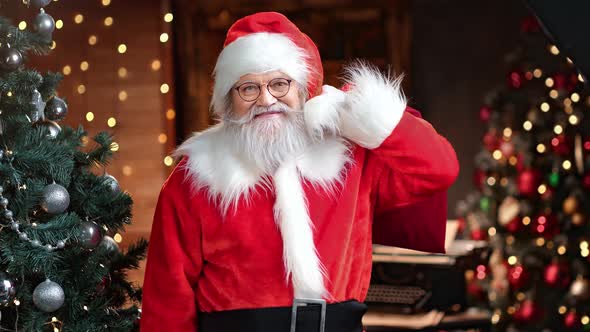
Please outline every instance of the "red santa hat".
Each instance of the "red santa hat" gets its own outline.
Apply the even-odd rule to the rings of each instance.
[[[323,79],[323,70],[320,56],[317,47],[312,40],[283,15],[276,12],[260,12],[240,19],[231,26],[227,33],[223,49],[218,58],[214,71],[215,80],[211,105],[215,113],[221,114],[226,106],[224,101],[227,94],[240,77],[249,73],[259,73],[277,70],[289,75],[294,80],[307,88],[307,98],[312,98],[320,93]]]

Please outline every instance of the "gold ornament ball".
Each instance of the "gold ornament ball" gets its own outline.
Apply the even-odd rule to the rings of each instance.
[[[585,221],[585,217],[582,213],[578,212],[577,212],[572,215],[572,222],[575,226],[579,226],[583,225]]]
[[[563,211],[568,215],[570,215],[576,212],[578,208],[578,202],[576,198],[572,196],[569,196],[564,200],[563,205]]]
[[[575,298],[578,300],[586,301],[590,299],[590,280],[589,280],[585,278],[579,277],[571,284],[569,293]]]
[[[501,225],[504,226],[508,225],[515,217],[517,217],[520,212],[520,204],[518,200],[511,196],[507,196],[502,202],[499,207],[498,212],[498,220]]]

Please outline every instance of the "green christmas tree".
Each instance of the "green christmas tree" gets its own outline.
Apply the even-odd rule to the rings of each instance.
[[[44,55],[50,52],[54,21],[43,9],[52,0],[31,0],[25,3],[39,12],[33,23],[35,31],[19,31],[7,18],[0,18],[0,331],[128,331],[137,329],[140,312],[141,291],[127,280],[126,270],[137,268],[140,260],[144,259],[148,242],[141,240],[123,252],[111,236],[124,230],[124,226],[131,223],[132,200],[129,194],[121,190],[116,179],[103,170],[113,157],[113,137],[103,131],[90,140],[82,127],[76,129],[57,123],[67,115],[67,104],[55,94],[62,76],[50,72],[43,75],[24,66],[29,54]]]
[[[493,321],[498,331],[567,331],[590,330],[590,253],[588,245],[590,238],[590,93],[582,75],[576,70],[575,59],[570,59],[546,38],[534,17],[522,20],[522,44],[506,57],[508,68],[507,82],[488,95],[479,115],[486,126],[482,148],[475,158],[476,170],[474,180],[478,189],[457,205],[457,213],[464,225],[463,235],[476,240],[489,240],[493,250],[489,264],[468,273],[469,291],[473,299],[489,305],[493,311]]]

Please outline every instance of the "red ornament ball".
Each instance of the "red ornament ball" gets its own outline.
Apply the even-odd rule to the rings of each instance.
[[[466,221],[464,217],[458,217],[457,220],[457,233],[463,233],[463,232],[465,229],[466,225]]]
[[[484,230],[480,228],[476,229],[472,229],[471,232],[471,239],[477,241],[486,240],[487,238],[487,232]]]
[[[480,112],[479,113],[480,119],[482,122],[486,122],[490,119],[492,111],[490,107],[486,106],[484,106],[480,108]]]
[[[581,321],[579,316],[575,310],[571,310],[565,315],[564,320],[564,325],[569,329],[580,328],[581,326]]]
[[[480,189],[481,189],[486,179],[486,173],[479,169],[477,169],[474,171],[473,178],[473,182],[476,187]]]
[[[585,189],[590,189],[590,173],[586,173],[583,177],[583,178],[582,182]]]
[[[508,77],[508,83],[509,87],[516,89],[520,88],[522,85],[523,77],[521,73],[516,71],[512,72],[511,72]]]
[[[484,145],[488,151],[492,151],[496,150],[499,146],[499,140],[495,133],[494,133],[490,131],[484,135],[483,140]]]
[[[556,216],[553,214],[541,214],[534,218],[531,224],[531,230],[535,236],[541,236],[547,239],[551,238],[559,233],[560,229]]]
[[[550,187],[547,187],[545,191],[541,196],[542,199],[546,201],[550,201],[553,197],[554,191],[554,189]]]
[[[483,288],[478,282],[474,280],[467,285],[467,291],[472,297],[477,299],[480,300],[484,300],[486,297],[486,292]]]
[[[568,286],[571,280],[569,269],[569,265],[565,262],[559,262],[555,261],[546,266],[544,273],[544,280],[546,284],[552,287],[560,288],[564,288]]]
[[[508,274],[508,280],[510,285],[513,290],[518,290],[522,288],[527,285],[530,279],[530,274],[520,265],[516,265],[509,268]]]
[[[510,141],[503,141],[500,145],[499,149],[505,157],[509,157],[513,155],[515,150],[514,144]]]
[[[569,141],[565,135],[562,134],[552,138],[551,142],[552,150],[557,154],[561,156],[565,156],[569,154],[571,150],[570,146]]]
[[[517,181],[518,189],[521,195],[528,196],[532,196],[536,194],[541,179],[540,172],[536,170],[532,169],[525,169],[518,175]]]
[[[554,83],[554,88],[559,90],[566,89],[567,89],[568,85],[567,83],[568,83],[566,76],[562,74],[557,74],[553,77]]]
[[[524,224],[523,224],[521,219],[518,215],[517,217],[513,218],[505,227],[509,232],[513,234],[518,232],[524,228]]]
[[[522,31],[527,33],[540,31],[539,30],[540,27],[538,22],[535,17],[531,16],[530,16],[523,19],[520,26],[521,30]]]
[[[541,307],[537,303],[532,300],[526,300],[522,302],[518,310],[515,312],[513,317],[515,321],[522,323],[529,323],[542,318],[543,316],[543,311]]]

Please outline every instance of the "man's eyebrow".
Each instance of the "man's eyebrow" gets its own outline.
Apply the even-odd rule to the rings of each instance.
[[[248,83],[254,83],[259,84],[261,83],[251,80],[247,80],[245,81],[237,82],[234,86],[236,87],[243,84]]]

